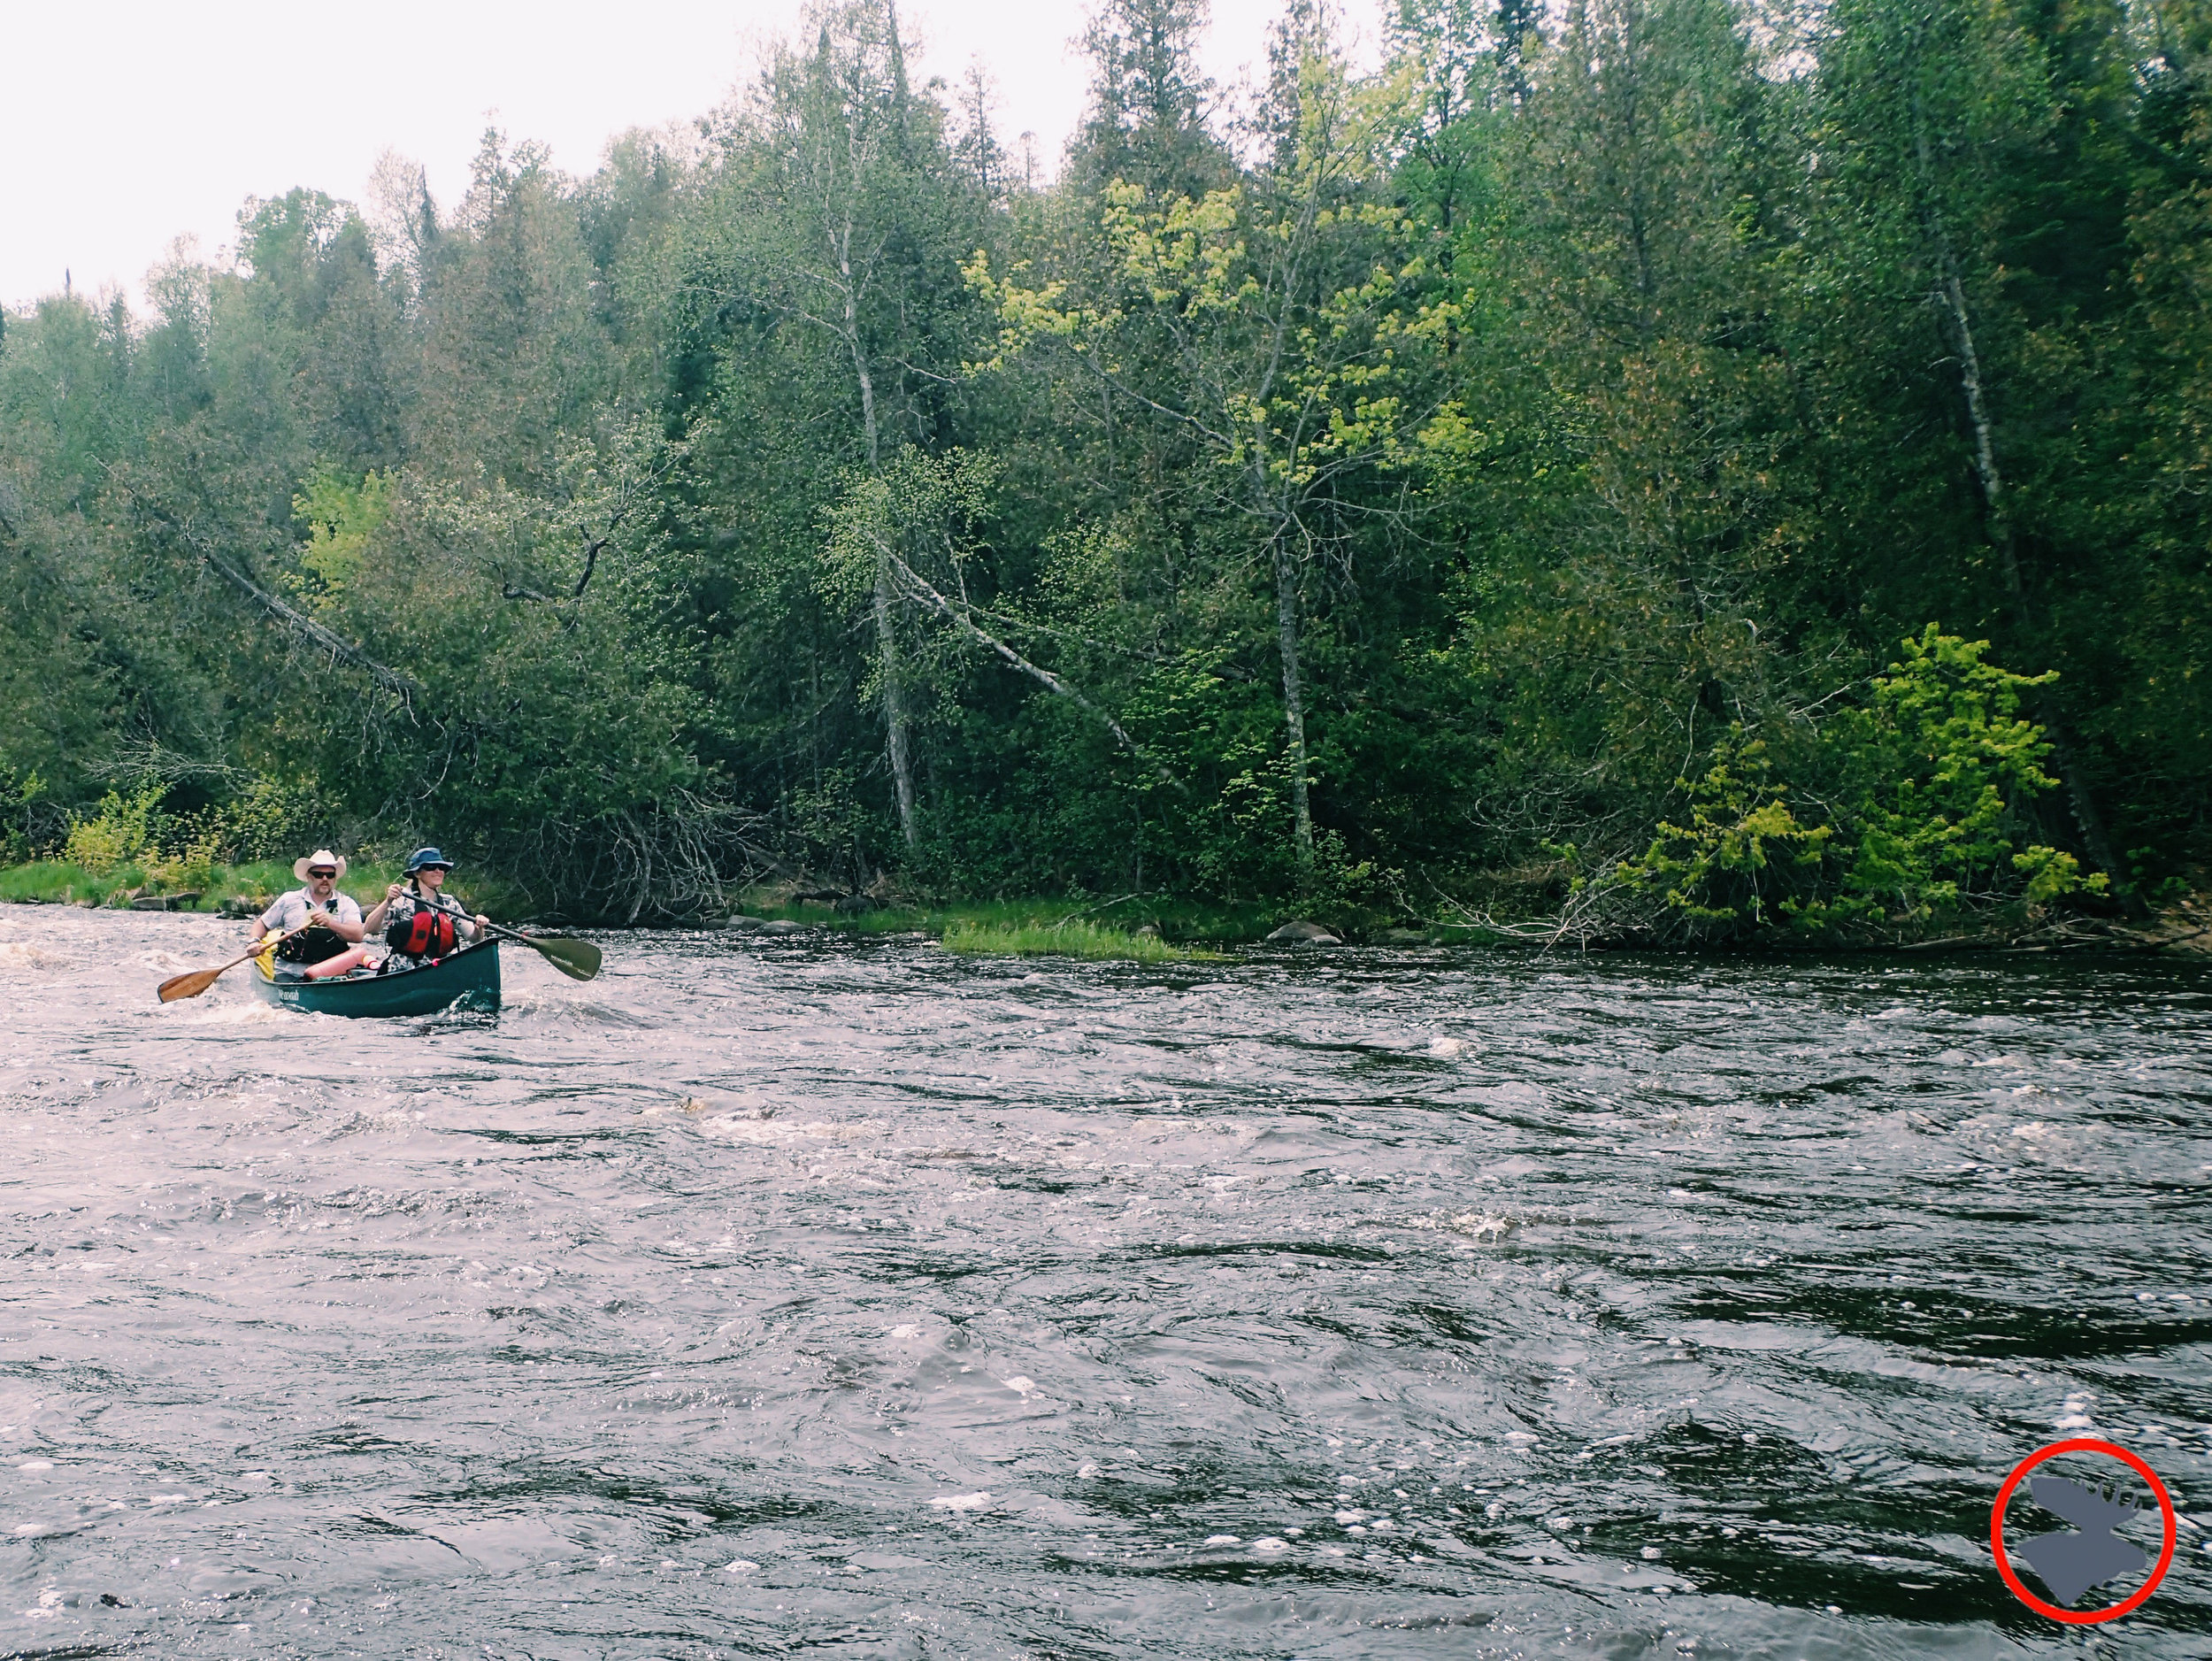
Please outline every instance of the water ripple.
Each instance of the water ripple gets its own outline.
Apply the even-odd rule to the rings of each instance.
[[[2104,1642],[2121,1655],[2196,1655],[2212,1614],[2212,982],[2175,966],[1510,959],[1445,951],[1268,953],[1205,967],[968,963],[923,942],[608,936],[610,973],[586,988],[513,958],[499,1018],[357,1024],[269,1011],[235,986],[164,1008],[152,981],[221,955],[232,934],[204,919],[16,909],[1,920],[0,1164],[0,1653],[603,1657],[912,1656],[2011,1655],[2062,1642],[2006,1593],[1987,1560],[1986,1506],[2013,1462],[2060,1434],[2105,1434],[2142,1450],[2195,1519],[2164,1589]]]

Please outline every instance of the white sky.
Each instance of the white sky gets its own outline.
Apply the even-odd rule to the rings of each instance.
[[[270,0],[111,0],[88,13],[65,5],[7,6],[0,120],[0,302],[19,306],[62,287],[65,267],[80,293],[120,286],[138,303],[145,273],[180,234],[196,237],[203,258],[219,258],[235,242],[235,215],[244,199],[305,186],[359,203],[376,158],[387,147],[424,163],[442,206],[457,202],[483,127],[495,118],[512,138],[544,141],[563,169],[589,173],[615,134],[701,114],[718,104],[745,71],[757,43],[796,27],[800,0],[630,0],[619,8],[562,0],[388,0],[372,8]],[[1085,69],[1072,43],[1085,27],[1085,0],[903,0],[901,21],[923,41],[922,70],[956,82],[978,58],[997,82],[999,133],[1010,151],[1025,129],[1039,134],[1041,159],[1051,165],[1082,111]],[[1277,0],[1214,0],[1206,68],[1225,86],[1264,61],[1264,35]],[[1353,0],[1349,14],[1371,41],[1375,0]]]

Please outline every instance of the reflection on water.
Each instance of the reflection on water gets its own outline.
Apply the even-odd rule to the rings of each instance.
[[[511,951],[502,1016],[365,1024],[268,1011],[229,979],[196,1003],[156,1004],[163,975],[220,959],[235,932],[202,919],[8,908],[0,919],[0,1655],[534,1656],[1985,1656],[2078,1644],[2015,1603],[1989,1565],[1986,1508],[2007,1469],[2057,1434],[2104,1434],[2148,1456],[2193,1521],[2161,1594],[2097,1641],[2118,1655],[2200,1655],[2212,1602],[2211,980],[2162,964],[1565,961],[1432,951],[1270,956],[1171,969],[951,959],[927,943],[609,935],[603,978],[580,986]]]

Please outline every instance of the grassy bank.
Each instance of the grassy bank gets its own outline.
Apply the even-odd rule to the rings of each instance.
[[[958,953],[1160,963],[1206,959],[1221,948],[1259,942],[1284,922],[1302,917],[1333,928],[1353,945],[1417,946],[1428,943],[1532,948],[1551,944],[1557,898],[1517,871],[1499,875],[1468,922],[1455,924],[1353,908],[1310,910],[1289,902],[1222,902],[1144,894],[1094,902],[1085,897],[895,902],[854,911],[795,896],[789,884],[747,890],[732,911],[765,920],[791,921],[849,935],[927,934]],[[2062,914],[2038,920],[2006,913],[1961,919],[1930,919],[1890,938],[1809,939],[1783,935],[1759,942],[1774,950],[1828,951],[2154,950],[2186,957],[2212,957],[2212,892],[2200,891],[2170,899],[2153,919],[2127,923]],[[147,883],[146,867],[128,863],[100,875],[67,862],[47,860],[0,869],[0,902],[122,907]],[[287,861],[217,866],[185,910],[206,913],[266,898],[298,886]],[[470,906],[504,920],[526,920],[540,909],[526,890],[488,876],[471,880],[465,873],[454,889]],[[396,867],[369,859],[353,867],[340,886],[367,910],[400,875]]]
[[[894,903],[849,915],[828,903],[796,900],[787,887],[754,889],[744,896],[743,914],[857,935],[923,934],[938,938],[950,950],[972,953],[1167,961],[1187,950],[1258,943],[1283,923],[1300,917],[1330,927],[1350,944],[1414,947],[1429,944],[1579,950],[1652,945],[1638,941],[1588,941],[1556,934],[1560,898],[1517,871],[1496,876],[1484,908],[1460,907],[1465,922],[1410,918],[1364,908],[1304,909],[1291,902],[1225,903],[1147,895],[1094,904],[1079,898]],[[1816,938],[1776,931],[1748,944],[1773,951],[1813,953],[1867,952],[1912,957],[1941,951],[2162,951],[2184,956],[2212,956],[2212,892],[2171,900],[2154,919],[2130,924],[2061,911],[2034,917],[2016,910],[1968,917],[1931,917],[1883,935],[1859,934]]]
[[[1154,933],[1134,933],[1118,927],[1079,919],[1006,927],[970,920],[952,923],[944,928],[940,941],[947,950],[973,955],[1011,956],[1059,956],[1087,960],[1120,960],[1149,963],[1227,960],[1222,953],[1171,942]]]
[[[854,914],[839,912],[831,904],[792,899],[788,888],[761,888],[747,893],[741,912],[767,920],[787,920],[858,935],[925,934],[937,938],[950,950],[974,955],[1062,956],[1085,959],[1156,962],[1205,960],[1219,957],[1210,947],[1259,941],[1293,913],[1278,906],[1175,899],[1156,896],[1128,896],[1102,903],[1075,899],[975,900],[884,904]]]
[[[1257,941],[1295,912],[1279,904],[1210,902],[1148,895],[1094,903],[1079,897],[895,902],[849,916],[823,902],[794,900],[787,887],[757,888],[743,895],[742,913],[771,920],[792,920],[860,934],[927,934],[941,937],[949,929],[1007,933],[1038,928],[1062,928],[1079,922],[1131,936],[1148,926],[1169,942],[1227,943]]]
[[[1042,956],[1151,963],[1219,960],[1212,947],[1259,941],[1294,912],[1281,906],[1133,896],[1101,903],[1075,899],[998,900],[878,906],[853,916],[821,902],[796,900],[786,888],[755,889],[743,896],[741,913],[769,920],[795,921],[857,935],[926,934],[940,939],[949,950],[974,955]],[[75,864],[48,859],[0,869],[0,902],[122,908],[148,883],[145,866],[129,863],[97,875]],[[217,866],[192,900],[175,908],[208,914],[262,901],[298,886],[288,861]],[[455,889],[469,904],[501,918],[524,918],[531,911],[526,895],[493,878],[478,882],[456,881]],[[396,867],[366,861],[352,867],[339,886],[367,910],[401,874]]]

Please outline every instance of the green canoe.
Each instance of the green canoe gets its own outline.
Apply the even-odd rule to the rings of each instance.
[[[258,996],[278,1007],[347,1017],[406,1017],[430,1014],[452,1007],[496,1011],[502,1000],[497,941],[465,948],[415,970],[388,974],[351,976],[321,980],[271,979],[257,960],[252,965],[252,982]]]

